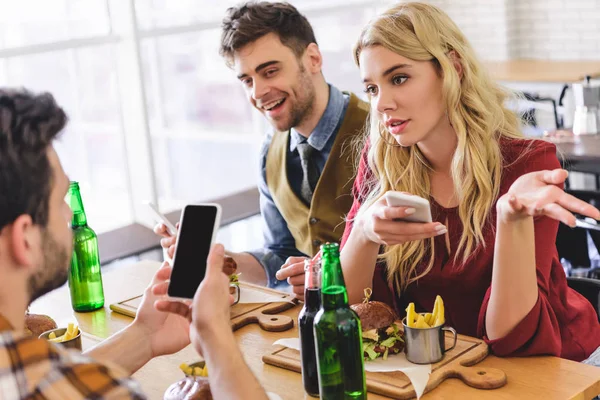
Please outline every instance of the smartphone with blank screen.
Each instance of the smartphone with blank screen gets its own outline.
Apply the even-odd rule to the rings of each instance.
[[[220,225],[221,207],[217,204],[197,204],[185,206],[182,211],[173,260],[173,268],[168,289],[168,295],[173,298],[192,299],[198,287],[204,278],[206,271],[208,254],[216,236],[217,231]]]
[[[429,201],[421,197],[395,191],[389,191],[384,194],[389,207],[410,207],[415,209],[415,213],[397,220],[413,222],[432,223],[432,219]]]

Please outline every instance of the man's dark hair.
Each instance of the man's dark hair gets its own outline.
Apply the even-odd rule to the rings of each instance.
[[[251,1],[238,6],[229,8],[222,23],[220,54],[230,67],[233,63],[234,53],[245,46],[270,33],[276,33],[283,44],[292,50],[299,59],[311,43],[317,43],[312,27],[306,18],[292,5],[286,2]]]
[[[53,173],[47,155],[48,148],[67,122],[67,115],[56,103],[52,95],[48,93],[34,94],[28,91],[0,88],[0,230],[17,219],[21,215],[26,214],[31,216],[34,223],[45,227],[48,221],[49,205]]]

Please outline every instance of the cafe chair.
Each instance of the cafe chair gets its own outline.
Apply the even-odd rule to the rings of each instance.
[[[568,193],[600,209],[600,191],[584,190],[567,190],[567,194]],[[594,245],[600,252],[600,231],[588,230],[588,233],[591,238]],[[600,189],[600,183],[598,183],[599,187]]]
[[[567,276],[571,276],[589,278],[597,278],[600,272],[597,258],[600,247],[600,232],[579,227],[575,228],[571,228],[563,224],[559,224],[556,241],[556,245],[559,257],[565,268],[565,272]],[[584,201],[596,206],[600,206],[600,192],[594,191],[572,190],[567,190],[567,192]]]
[[[591,262],[589,252],[587,230],[583,228],[573,228],[561,223],[559,226],[556,241],[556,245],[560,261],[565,260],[574,268],[591,268]]]
[[[555,126],[556,130],[562,128],[562,123],[559,117],[557,103],[555,99],[547,97],[541,97],[538,93],[522,92],[521,94],[524,100],[530,102],[529,104],[546,102],[550,104],[552,108],[553,112]],[[533,107],[529,108],[524,112],[521,115],[523,122],[534,127],[538,127],[536,112],[537,107]]]
[[[588,278],[572,277],[567,277],[567,282],[569,287],[573,289],[585,297],[594,307],[600,322],[600,280]]]
[[[597,197],[600,190],[600,164],[596,161],[580,160],[576,161],[572,161],[564,162],[561,161],[562,167],[570,172],[577,172],[585,175],[589,175],[594,177],[596,191],[593,192]],[[570,185],[568,179],[565,186],[568,189]]]

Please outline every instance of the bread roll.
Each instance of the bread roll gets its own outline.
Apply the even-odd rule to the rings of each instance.
[[[208,378],[195,376],[189,376],[171,385],[164,394],[164,400],[212,400],[213,398],[210,389]]]

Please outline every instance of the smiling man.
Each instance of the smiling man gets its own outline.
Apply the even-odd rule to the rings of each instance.
[[[344,219],[352,204],[351,189],[355,171],[352,143],[363,132],[369,108],[353,94],[342,92],[326,82],[322,70],[323,59],[310,24],[296,8],[287,3],[251,2],[229,9],[223,21],[220,53],[235,72],[246,92],[249,102],[265,116],[274,129],[266,138],[262,149],[259,184],[261,213],[263,221],[264,248],[249,252],[231,254],[238,264],[243,279],[271,287],[292,284],[297,295],[302,296],[304,281],[302,268],[297,257],[314,256],[322,243],[339,241],[345,226]],[[174,245],[175,238],[169,237],[161,242],[165,247]],[[166,237],[164,227],[157,227],[156,232]],[[287,265],[295,264],[293,268],[280,269],[289,257]]]
[[[264,115],[275,130],[266,137],[262,153],[259,185],[261,212],[264,224],[264,249],[234,256],[251,265],[260,263],[263,267],[269,286],[278,285],[274,275],[289,256],[314,256],[322,243],[340,240],[344,223],[344,217],[351,207],[351,186],[354,175],[354,163],[350,143],[362,132],[368,113],[368,106],[351,93],[344,93],[327,83],[322,72],[323,59],[310,24],[298,10],[288,3],[251,2],[229,10],[223,24],[221,54],[236,73],[245,90],[250,103]],[[300,275],[293,281],[297,294],[303,291],[303,279]],[[287,274],[280,274],[278,278],[285,278]]]

